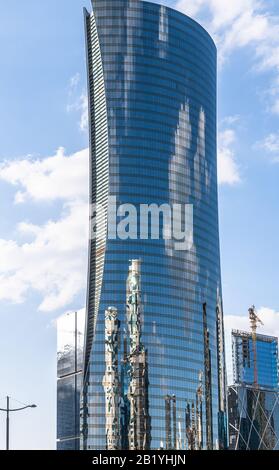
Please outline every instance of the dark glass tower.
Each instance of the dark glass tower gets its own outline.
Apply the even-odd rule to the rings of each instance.
[[[90,141],[90,202],[103,204],[103,237],[90,241],[87,316],[82,413],[82,445],[84,449],[127,448],[136,449],[162,449],[221,448],[226,445],[226,406],[222,300],[220,271],[216,155],[216,48],[209,34],[192,19],[170,8],[137,0],[93,0],[93,13],[85,12],[88,72]],[[186,251],[177,251],[173,240],[142,239],[112,240],[107,234],[109,196],[115,196],[117,205],[128,203],[139,209],[140,204],[192,204],[194,215],[194,237],[192,249]]]
[[[64,315],[57,320],[57,450],[80,450],[80,394],[82,387],[82,383],[84,332],[85,315],[84,311],[72,312]]]
[[[279,401],[278,366],[278,338],[257,334],[253,342],[251,333],[233,330],[232,335],[234,374],[234,384],[228,388],[229,445],[230,450],[279,450]]]
[[[229,387],[228,391],[229,429],[229,450],[279,450],[279,390],[265,389],[247,385],[234,385]]]

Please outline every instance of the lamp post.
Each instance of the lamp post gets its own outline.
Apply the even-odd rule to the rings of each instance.
[[[5,409],[0,408],[0,411],[6,412],[6,450],[9,450],[9,440],[10,431],[9,427],[10,415],[11,412],[15,412],[27,409],[28,408],[35,408],[38,406],[34,404],[32,405],[27,405],[19,408],[13,409],[10,408],[10,398],[11,397],[7,396],[7,405]]]

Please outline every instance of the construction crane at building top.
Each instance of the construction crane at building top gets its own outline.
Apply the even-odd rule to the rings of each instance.
[[[256,309],[254,305],[248,310],[249,314],[249,317],[251,326],[252,336],[253,350],[254,362],[253,360],[254,366],[254,385],[257,389],[258,385],[258,379],[257,358],[257,330],[258,324],[263,325],[263,323],[256,313]]]

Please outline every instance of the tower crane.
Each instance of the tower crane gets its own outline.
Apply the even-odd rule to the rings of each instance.
[[[252,336],[253,351],[254,361],[253,360],[254,366],[254,384],[255,388],[258,388],[258,379],[257,358],[257,329],[258,325],[264,325],[260,318],[257,315],[255,306],[253,304],[253,306],[249,308],[248,313],[249,311],[249,318],[251,326]]]

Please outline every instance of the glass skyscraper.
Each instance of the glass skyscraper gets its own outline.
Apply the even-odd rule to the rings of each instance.
[[[232,347],[235,384],[229,387],[228,394],[229,438],[229,449],[234,450],[279,450],[279,399],[278,366],[278,338],[257,334],[254,341],[251,333],[232,330]]]
[[[78,312],[72,312],[62,316],[57,321],[57,450],[80,450],[80,395],[82,384],[84,334],[85,314],[83,310]]]
[[[93,13],[85,12],[89,100],[90,148],[90,204],[102,204],[102,237],[90,240],[88,291],[82,404],[81,439],[83,449],[201,449],[222,448],[226,446],[226,401],[223,322],[219,243],[216,154],[216,48],[210,36],[200,25],[187,16],[167,7],[139,0],[92,0]],[[108,236],[109,200],[115,197],[116,205],[131,204],[138,210],[141,204],[193,205],[193,243],[190,249],[178,251],[174,239],[139,238],[138,233],[125,240]]]
[[[257,334],[256,339],[256,358],[257,380],[259,387],[260,387],[278,390],[278,338]],[[232,335],[233,360],[234,382],[237,384],[241,384],[254,385],[254,351],[252,335],[249,333],[233,330]]]

